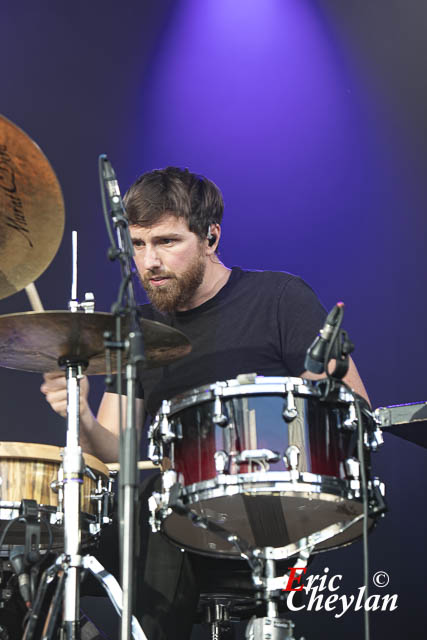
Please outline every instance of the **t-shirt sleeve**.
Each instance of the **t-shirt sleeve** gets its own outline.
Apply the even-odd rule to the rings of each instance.
[[[286,283],[279,299],[278,310],[278,320],[282,357],[287,369],[295,376],[299,376],[305,371],[304,362],[307,350],[322,327],[326,317],[326,311],[311,287],[298,277],[294,277]]]

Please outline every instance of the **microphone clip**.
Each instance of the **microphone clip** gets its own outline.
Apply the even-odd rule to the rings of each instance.
[[[347,373],[349,366],[349,355],[354,349],[354,345],[350,340],[346,331],[341,328],[344,311],[344,302],[338,302],[329,313],[319,334],[307,350],[305,361],[305,368],[309,371],[316,374],[325,373],[329,379],[341,380]],[[329,364],[331,360],[335,360],[335,366],[333,371],[329,373]]]
[[[329,378],[332,378],[336,380],[342,380],[348,372],[349,366],[349,356],[354,350],[354,345],[350,340],[347,331],[343,329],[340,329],[331,347],[329,354],[328,362],[325,370]],[[329,363],[331,360],[335,360],[335,368],[330,372],[328,368]]]

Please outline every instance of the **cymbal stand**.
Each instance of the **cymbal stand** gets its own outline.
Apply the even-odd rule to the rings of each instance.
[[[80,512],[80,489],[83,481],[84,461],[81,448],[79,444],[79,416],[80,394],[80,380],[82,376],[82,367],[84,363],[77,363],[66,360],[58,364],[66,367],[67,391],[67,429],[66,444],[63,455],[63,484],[64,506],[64,555],[66,559],[63,612],[63,625],[66,640],[79,640],[80,636],[79,622],[80,576],[82,567],[81,546]]]
[[[63,479],[64,525],[64,560],[62,565],[65,575],[65,580],[63,588],[63,629],[66,640],[79,640],[80,636],[79,620],[80,588],[80,576],[82,567],[80,518],[81,508],[81,488],[85,466],[81,447],[79,443],[80,429],[80,380],[83,376],[82,370],[89,364],[83,361],[73,360],[65,356],[58,360],[58,365],[66,370],[67,392],[67,421],[66,444],[63,451]],[[69,302],[69,308],[72,313],[87,312],[93,312],[94,308],[93,295],[88,306],[78,303],[77,294],[77,231],[72,231],[72,275],[71,298]]]
[[[66,445],[63,450],[63,479],[61,483],[63,487],[64,535],[64,552],[43,579],[40,588],[34,613],[26,631],[24,637],[33,638],[34,623],[39,615],[38,606],[43,598],[47,581],[52,580],[55,573],[59,578],[58,584],[45,628],[43,632],[43,640],[51,640],[55,631],[56,616],[61,596],[63,600],[63,639],[68,640],[80,640],[79,610],[80,602],[80,580],[82,568],[80,515],[81,511],[81,488],[85,466],[81,448],[79,444],[79,423],[80,383],[83,368],[88,364],[84,362],[73,362],[65,357],[58,360],[59,367],[66,369],[67,392],[67,422]]]

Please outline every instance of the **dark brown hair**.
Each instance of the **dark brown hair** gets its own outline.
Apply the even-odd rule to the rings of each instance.
[[[124,202],[129,224],[149,227],[159,222],[165,213],[170,213],[178,217],[183,217],[186,221],[190,230],[198,235],[202,239],[206,237],[210,223],[216,223],[221,224],[224,206],[222,194],[218,187],[211,181],[205,177],[192,173],[188,170],[175,167],[168,167],[149,172],[142,175],[133,183],[124,196]]]

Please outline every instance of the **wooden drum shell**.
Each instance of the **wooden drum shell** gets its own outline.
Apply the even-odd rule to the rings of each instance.
[[[51,484],[57,482],[62,463],[61,448],[50,445],[14,442],[0,442],[0,521],[9,520],[19,515],[18,510],[22,499],[30,499],[35,501],[43,512],[56,513],[58,506],[58,492],[52,489]],[[84,462],[92,471],[96,479],[84,473],[81,491],[81,514],[88,516],[84,519],[95,521],[98,513],[98,501],[90,497],[97,492],[97,483],[101,478],[102,486],[108,486],[109,470],[101,461],[89,454],[84,454]],[[18,543],[14,540],[13,531],[17,527],[11,526],[11,536],[7,535],[6,543]],[[60,528],[56,526],[55,531]]]

